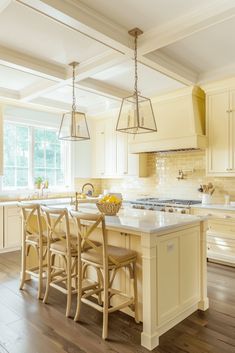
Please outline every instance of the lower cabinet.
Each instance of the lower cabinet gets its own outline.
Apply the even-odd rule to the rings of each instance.
[[[4,239],[3,224],[4,224],[3,219],[3,206],[0,206],[0,252],[3,249],[4,245]]]
[[[194,208],[191,213],[195,215],[206,216],[208,217],[207,245],[207,256],[209,260],[213,260],[215,262],[220,262],[228,264],[235,266],[235,212],[231,211],[227,211],[210,209],[200,209]]]
[[[21,247],[22,229],[22,222],[21,218],[20,209],[15,205],[10,205],[8,206],[4,206],[3,217],[3,224],[4,224],[2,232],[3,232],[3,246],[4,250],[10,249],[8,250],[19,248]]]

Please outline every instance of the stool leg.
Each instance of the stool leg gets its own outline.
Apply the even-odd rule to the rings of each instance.
[[[74,321],[78,321],[80,316],[81,305],[82,289],[82,270],[82,261],[81,263],[80,259],[79,257],[77,261],[78,265],[78,271],[77,288],[77,304],[76,311],[74,319]]]
[[[22,290],[25,282],[26,272],[26,244],[27,243],[23,242],[22,251],[22,258],[21,262],[22,260],[21,271],[21,275],[20,290]]]
[[[42,280],[43,270],[43,247],[41,243],[39,246],[38,252],[39,260],[39,275],[38,292],[38,299],[42,299],[42,284],[43,284],[42,282],[43,278]]]
[[[66,317],[69,317],[70,315],[71,305],[72,289],[71,268],[71,257],[70,254],[67,258],[67,300],[66,313]]]
[[[47,301],[49,293],[49,289],[51,281],[51,266],[52,256],[49,248],[48,247],[47,254],[47,274],[46,289],[45,294],[43,299],[43,303],[47,303]]]
[[[109,273],[108,269],[105,269],[104,272],[104,290],[103,307],[103,323],[102,338],[105,339],[108,337],[108,310],[109,300],[108,296],[109,284]]]
[[[135,315],[135,319],[136,323],[139,323],[138,306],[138,296],[137,292],[138,294],[137,285],[137,279],[136,264],[137,263],[133,262],[133,278],[134,300]]]

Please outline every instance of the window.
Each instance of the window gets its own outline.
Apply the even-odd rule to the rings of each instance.
[[[64,156],[65,156],[67,146],[65,142],[58,140],[57,131],[53,129],[46,129],[18,124],[14,124],[10,122],[4,122],[4,166],[3,189],[29,188],[33,186],[36,178],[40,177],[44,180],[48,180],[49,186],[54,187],[61,186],[65,186],[66,175],[65,174],[66,169]]]

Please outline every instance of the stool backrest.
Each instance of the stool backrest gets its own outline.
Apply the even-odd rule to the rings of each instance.
[[[23,224],[23,234],[24,238],[28,235],[30,235],[35,234],[39,236],[39,242],[41,238],[42,240],[43,232],[46,228],[46,225],[44,220],[42,217],[39,204],[21,202],[17,204],[19,208],[20,206],[22,216]]]
[[[43,206],[41,206],[42,213],[44,214],[47,227],[48,245],[55,240],[59,238],[62,238],[62,235],[65,236],[67,244],[66,245],[69,253],[70,251],[71,253],[71,238],[69,222],[69,217],[68,210],[65,208],[60,209]]]
[[[87,248],[91,248],[95,251],[100,254],[102,253],[103,263],[104,268],[108,268],[108,263],[111,262],[116,265],[118,264],[117,261],[107,254],[107,244],[108,246],[107,237],[107,233],[105,223],[105,218],[104,214],[97,214],[83,213],[76,211],[69,211],[74,220],[76,225],[78,238],[78,245],[81,244],[78,252],[86,250]],[[101,226],[101,238],[102,244],[97,245],[97,240],[99,239],[93,240],[90,238],[91,234],[95,232],[95,231],[100,224]]]

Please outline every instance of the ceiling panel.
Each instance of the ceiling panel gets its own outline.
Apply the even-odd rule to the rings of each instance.
[[[235,33],[235,18],[231,19],[211,27],[192,35],[191,36],[166,47],[160,50],[163,53],[172,57],[184,65],[198,73],[202,73],[215,70],[235,63],[235,47],[231,41],[230,37]]]
[[[106,110],[112,109],[119,106],[121,104],[118,100],[106,97],[89,91],[83,90],[76,88],[76,97],[77,105],[84,108],[89,113],[95,115],[103,111],[108,111]],[[45,94],[42,97],[56,101],[59,101],[65,103],[72,104],[72,86],[64,86],[52,91]]]
[[[139,91],[144,95],[149,96],[153,96],[157,94],[184,87],[184,85],[158,72],[151,69],[145,65],[139,64],[138,69],[139,85],[138,83]],[[129,91],[133,91],[134,81],[134,64],[131,60],[106,70],[93,76],[94,78]]]
[[[139,27],[143,30],[146,31],[182,16],[199,9],[205,5],[205,0],[146,0],[142,1],[140,0],[121,0],[117,1],[103,0],[96,1],[92,0],[82,0],[81,2],[105,16],[111,19],[118,24],[128,29],[135,27]],[[206,3],[208,5],[215,2],[215,0],[207,0]]]
[[[50,82],[49,80],[33,75],[29,73],[28,73],[15,69],[1,65],[0,66],[0,87],[3,87],[7,89],[16,91],[20,91],[25,88],[32,85],[37,84],[41,82]]]
[[[74,60],[81,62],[106,51],[107,47],[85,36],[78,32],[68,28],[41,14],[19,3],[14,2],[0,14],[0,45],[2,45],[51,62],[56,62],[62,64],[67,64]]]

